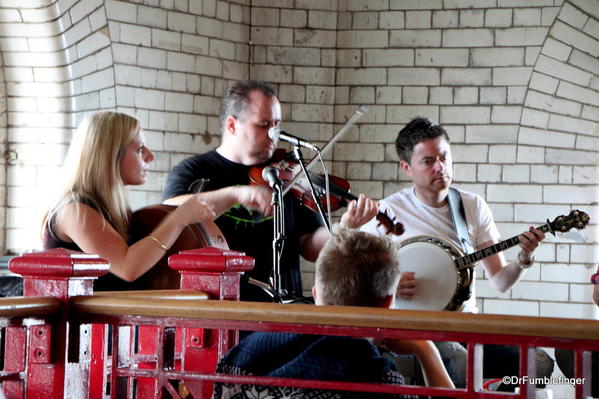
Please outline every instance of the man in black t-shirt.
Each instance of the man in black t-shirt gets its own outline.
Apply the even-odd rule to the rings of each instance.
[[[178,205],[185,201],[194,191],[194,185],[202,178],[205,182],[202,194],[210,204],[215,205],[215,213],[219,216],[215,221],[223,233],[231,249],[242,251],[256,259],[255,267],[241,282],[241,300],[269,301],[269,297],[261,290],[247,283],[247,278],[251,277],[266,283],[272,271],[272,251],[273,229],[270,188],[262,186],[249,186],[249,167],[267,162],[275,151],[277,143],[268,137],[268,130],[281,122],[281,107],[273,89],[268,84],[258,81],[239,81],[230,88],[224,98],[220,115],[222,139],[219,147],[207,153],[186,159],[176,166],[169,175],[162,197],[166,204]],[[285,199],[285,221],[286,235],[281,262],[282,287],[292,295],[301,296],[302,292],[298,254],[313,262],[328,238],[328,233],[321,223],[318,215],[303,207],[290,194]],[[358,227],[373,217],[377,211],[377,205],[371,200],[361,195],[357,201],[352,201],[340,220],[344,227]]]

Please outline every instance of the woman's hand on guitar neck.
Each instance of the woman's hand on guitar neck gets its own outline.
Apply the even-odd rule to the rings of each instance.
[[[397,295],[404,299],[410,300],[414,296],[419,280],[415,278],[415,272],[405,272],[407,273],[402,273],[400,278],[399,285],[397,291]]]

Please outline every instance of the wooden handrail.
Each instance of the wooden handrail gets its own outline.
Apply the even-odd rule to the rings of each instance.
[[[137,298],[129,295],[119,296],[81,296],[72,298],[71,309],[82,314],[132,316],[167,317],[195,319],[284,323],[298,323],[312,325],[321,325],[439,331],[463,333],[496,334],[516,335],[547,338],[599,340],[599,321],[575,319],[478,314],[454,312],[415,311],[360,307],[318,306],[302,304],[288,304],[284,305],[267,303],[203,300]]]
[[[135,291],[102,291],[94,292],[94,296],[99,297],[130,297],[156,299],[171,299],[178,300],[176,299],[189,300],[208,300],[209,296],[206,292],[199,290],[137,290]]]
[[[46,316],[58,313],[61,307],[61,301],[54,297],[9,297],[7,298],[0,298],[0,317],[10,318],[19,317],[25,317]]]

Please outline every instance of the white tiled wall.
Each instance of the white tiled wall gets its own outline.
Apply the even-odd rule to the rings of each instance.
[[[0,91],[0,134],[8,137],[8,173],[2,173],[2,201],[6,201],[6,249],[18,251],[35,246],[43,199],[47,198],[70,138],[71,131],[86,112],[115,108],[139,117],[147,133],[148,145],[158,153],[148,185],[131,190],[133,207],[157,202],[168,171],[185,156],[214,148],[219,142],[218,114],[221,97],[232,79],[252,78],[267,80],[276,86],[283,104],[284,128],[323,145],[362,103],[370,110],[329,153],[333,172],[351,180],[353,192],[363,191],[378,199],[408,185],[408,178],[398,171],[393,142],[398,130],[414,116],[427,116],[446,125],[453,143],[457,185],[487,198],[505,238],[576,208],[597,215],[597,153],[599,149],[599,0],[450,1],[350,0],[87,0],[83,1],[5,0],[0,7],[0,46],[3,64]],[[592,316],[588,278],[598,263],[598,230],[594,221],[585,232],[588,243],[576,243],[567,239],[549,239],[537,254],[538,264],[507,294],[497,294],[479,270],[479,307],[486,313]],[[306,289],[312,282],[311,265],[304,266]]]

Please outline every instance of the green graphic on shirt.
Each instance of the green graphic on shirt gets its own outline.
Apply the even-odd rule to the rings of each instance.
[[[238,203],[232,206],[229,210],[222,215],[227,218],[234,220],[238,224],[242,223],[251,224],[256,224],[265,222],[270,220],[274,217],[271,216],[265,217],[259,212],[249,209],[245,207],[242,204]],[[244,213],[248,216],[243,215]]]

